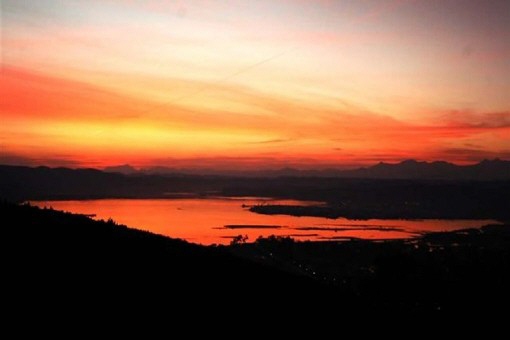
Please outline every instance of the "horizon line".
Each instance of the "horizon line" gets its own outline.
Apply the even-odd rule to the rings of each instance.
[[[349,171],[370,168],[380,164],[391,165],[399,165],[410,162],[425,164],[445,163],[460,167],[466,167],[480,164],[484,162],[493,162],[497,161],[506,162],[510,162],[510,159],[504,159],[500,157],[485,158],[467,163],[468,162],[460,162],[440,160],[423,160],[408,158],[393,162],[383,161],[375,162],[369,165],[355,164],[338,164],[324,165],[316,167],[301,167],[298,165],[287,165],[283,164],[278,166],[272,167],[239,168],[231,167],[231,168],[203,166],[177,166],[158,164],[143,166],[136,166],[128,163],[111,165],[98,167],[90,166],[57,165],[39,164],[24,164],[21,162],[17,163],[13,162],[4,163],[0,163],[0,166],[25,167],[32,168],[69,169],[73,170],[88,169],[103,171],[113,168],[130,168],[134,171],[139,172],[149,171],[159,168],[164,168],[165,170],[182,171],[214,171],[220,173],[236,172],[240,173],[244,172],[248,173],[265,172],[288,170],[307,172],[308,171],[315,171],[317,172],[330,170],[341,171]]]

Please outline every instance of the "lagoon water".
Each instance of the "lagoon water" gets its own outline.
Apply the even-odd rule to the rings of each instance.
[[[206,245],[213,244],[228,244],[237,235],[248,235],[248,242],[253,242],[260,236],[276,235],[293,237],[297,240],[311,240],[315,241],[338,240],[353,238],[374,239],[403,238],[413,237],[424,231],[445,231],[477,227],[496,222],[489,220],[380,220],[374,219],[364,220],[332,219],[317,217],[300,217],[284,215],[263,215],[248,211],[249,206],[259,204],[279,204],[296,205],[317,204],[317,202],[310,202],[250,197],[240,197],[234,198],[216,197],[212,198],[133,199],[68,200],[64,201],[35,201],[30,203],[44,208],[44,206],[75,213],[94,215],[96,219],[112,219],[127,226]]]

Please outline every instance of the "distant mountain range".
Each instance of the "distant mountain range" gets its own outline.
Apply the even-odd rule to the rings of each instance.
[[[407,160],[396,164],[380,163],[371,167],[343,172],[344,177],[370,178],[391,179],[432,179],[455,180],[505,180],[510,179],[510,161],[496,159],[494,160],[484,160],[477,164],[461,166],[442,161],[430,162],[420,162],[413,160]]]
[[[104,168],[105,172],[121,173],[127,175],[143,174],[150,175],[154,174],[161,175],[208,175],[250,177],[329,177],[352,178],[381,179],[427,179],[450,180],[510,180],[510,161],[495,159],[493,160],[484,160],[479,163],[471,165],[457,165],[443,161],[427,162],[422,162],[414,160],[408,160],[394,164],[381,162],[373,166],[350,170],[331,169],[311,170],[302,170],[291,168],[285,168],[274,170],[246,171],[228,171],[205,169],[188,169],[164,167],[151,167],[138,170],[128,164]]]

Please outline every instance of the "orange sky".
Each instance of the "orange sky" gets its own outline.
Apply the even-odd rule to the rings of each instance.
[[[0,164],[36,164],[98,167],[127,163],[137,166],[155,165],[249,169],[288,166],[307,168],[366,165],[381,161],[397,161],[409,158],[467,163],[487,158],[510,158],[510,44],[509,3],[505,1],[347,1],[94,1],[39,1],[34,4],[10,0],[2,1],[2,49],[0,89]]]

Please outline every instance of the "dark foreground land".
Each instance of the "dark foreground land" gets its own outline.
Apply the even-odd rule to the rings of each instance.
[[[387,310],[416,311],[423,310],[477,312],[506,308],[510,299],[510,226],[488,226],[480,230],[467,230],[462,232],[430,234],[412,241],[373,242],[356,240],[323,243],[295,242],[290,239],[269,238],[250,244],[241,244],[228,247],[204,247],[120,226],[111,221],[93,221],[88,217],[4,202],[0,204],[0,212],[4,221],[12,221],[3,224],[3,245],[9,252],[5,276],[10,297],[19,309],[44,311],[47,306],[69,312],[90,306],[98,310],[138,310],[160,308],[175,311],[214,312],[220,303],[230,313],[239,314],[259,308],[278,313],[287,311],[317,313],[322,308],[339,312]]]

